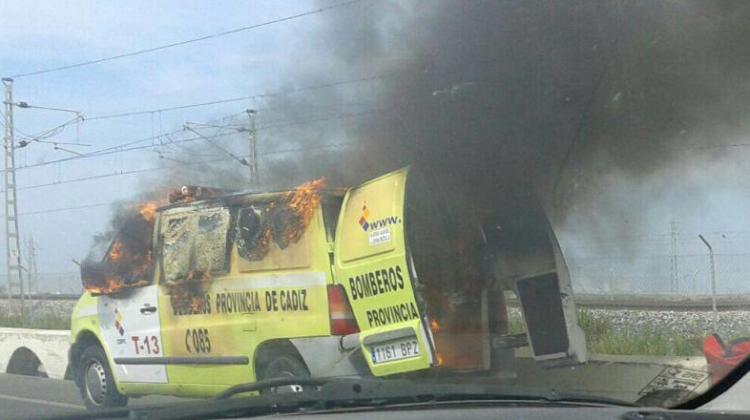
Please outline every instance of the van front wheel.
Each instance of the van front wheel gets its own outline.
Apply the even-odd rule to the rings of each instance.
[[[260,368],[258,378],[260,380],[291,377],[310,377],[310,373],[302,360],[295,356],[282,354],[275,357]],[[271,388],[261,393],[282,393],[301,392],[303,389],[301,385],[289,385],[285,386]]]
[[[91,410],[119,407],[125,406],[128,402],[128,398],[120,393],[116,388],[112,372],[108,364],[106,356],[102,348],[96,344],[88,347],[82,352],[78,367],[78,382],[83,400],[87,408]]]

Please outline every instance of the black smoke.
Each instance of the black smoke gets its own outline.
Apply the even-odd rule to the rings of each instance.
[[[300,59],[285,75],[284,90],[364,78],[368,81],[268,98],[259,108],[258,131],[262,183],[258,188],[284,188],[322,175],[335,185],[350,185],[409,163],[451,176],[465,187],[461,191],[492,206],[532,195],[542,195],[547,203],[565,210],[581,186],[584,166],[598,171],[615,169],[645,177],[674,157],[674,150],[725,142],[746,128],[748,43],[748,8],[743,1],[702,2],[698,1],[565,1],[475,1],[468,2],[440,1],[361,2],[324,13],[323,22],[299,51]],[[245,168],[230,159],[224,163],[174,169],[174,179],[236,187],[250,186]],[[203,153],[217,152],[209,146],[203,146]]]
[[[296,40],[295,60],[281,73],[281,86],[269,87],[269,91],[289,91],[288,95],[273,95],[257,102],[258,178],[254,183],[247,167],[205,141],[178,146],[164,157],[172,170],[144,183],[148,189],[192,184],[239,190],[279,190],[325,175],[330,186],[350,186],[411,163],[436,178],[430,183],[457,202],[470,203],[449,220],[459,233],[467,227],[455,221],[460,217],[498,225],[528,213],[539,200],[558,227],[592,197],[600,196],[612,174],[632,183],[644,183],[685,161],[700,170],[701,161],[724,159],[727,149],[720,146],[738,141],[748,130],[746,116],[750,103],[747,67],[750,62],[750,7],[745,1],[634,1],[602,0],[556,2],[546,1],[363,1],[319,14],[315,23]],[[612,223],[638,211],[632,196],[616,196],[589,215],[589,238],[621,236],[652,227]],[[202,133],[227,135],[237,141],[221,143],[238,157],[247,157],[247,132],[232,133],[232,127],[249,126],[245,114],[222,123],[231,128]],[[700,208],[701,197],[698,193],[691,201]]]

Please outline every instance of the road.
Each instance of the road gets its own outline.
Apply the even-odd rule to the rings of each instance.
[[[78,390],[73,381],[68,381],[34,377],[6,374],[0,374],[0,418],[7,419],[24,419],[46,417],[61,415],[73,415],[86,411]],[[134,407],[141,407],[151,405],[156,405],[184,400],[170,397],[154,396],[135,399],[131,399],[129,406]]]

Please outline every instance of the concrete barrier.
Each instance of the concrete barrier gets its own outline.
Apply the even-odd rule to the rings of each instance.
[[[69,331],[63,330],[49,330],[10,328],[0,328],[0,372],[39,376],[65,380],[68,363],[67,354],[70,344]]]

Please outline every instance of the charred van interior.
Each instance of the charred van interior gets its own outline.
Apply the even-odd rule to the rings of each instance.
[[[93,293],[109,294],[123,288],[138,287],[148,283],[153,272],[153,251],[152,247],[153,233],[157,207],[155,203],[147,203],[131,207],[124,218],[121,228],[117,233],[103,257],[99,261],[88,259],[81,264],[81,278],[85,289]]]
[[[585,357],[585,346],[578,330],[572,301],[564,297],[571,295],[570,281],[565,262],[545,211],[531,194],[524,192],[511,193],[506,189],[491,201],[510,204],[477,212],[471,197],[455,193],[464,190],[448,174],[442,176],[415,168],[411,172],[407,189],[406,224],[408,244],[430,325],[443,367],[459,369],[490,369],[492,354],[502,353],[502,346],[514,347],[529,344],[537,360],[558,360],[553,364],[582,361]],[[503,340],[508,334],[508,316],[505,299],[506,290],[518,295],[528,328],[526,339],[520,343],[516,340]]]

